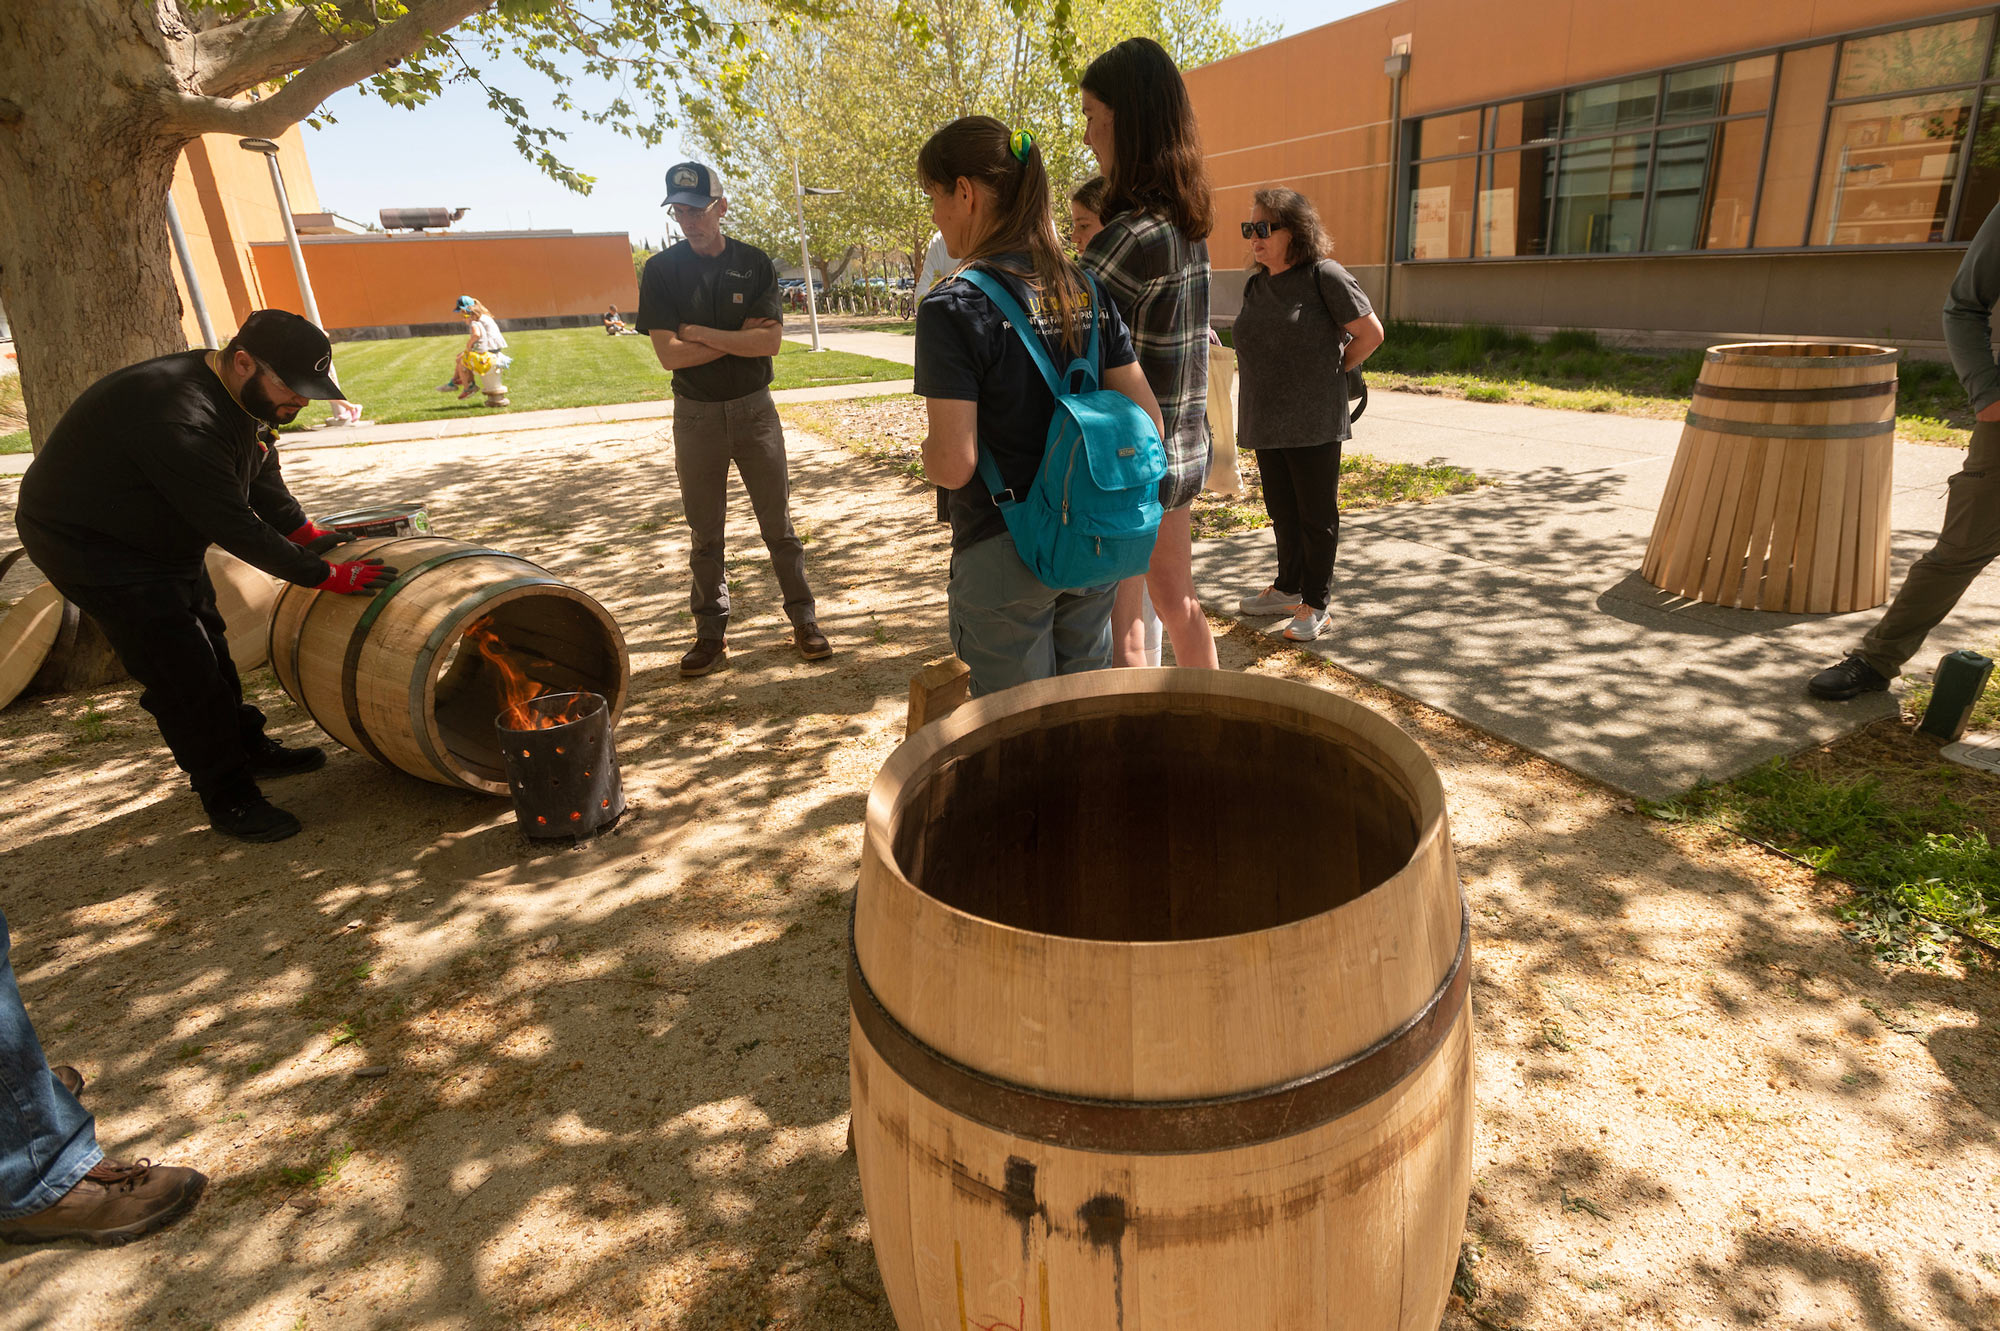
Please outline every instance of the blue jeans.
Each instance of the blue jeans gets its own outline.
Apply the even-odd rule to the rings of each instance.
[[[95,1138],[93,1118],[53,1076],[28,1019],[8,956],[9,936],[4,913],[0,913],[0,1220],[14,1219],[49,1208],[63,1198],[104,1155]]]
[[[1112,640],[1110,617],[1117,584],[1074,590],[1050,589],[1021,560],[1011,535],[1000,534],[952,555],[948,597],[950,637],[956,654],[970,669],[970,694],[975,698],[1034,680],[1106,668],[1110,664]]]

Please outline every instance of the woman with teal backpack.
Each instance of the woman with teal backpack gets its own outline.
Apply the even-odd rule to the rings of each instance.
[[[970,669],[973,696],[1056,675],[1105,668],[1111,655],[1110,612],[1117,582],[1135,558],[1143,569],[1159,519],[1156,489],[1165,467],[1157,407],[1116,309],[1064,255],[1054,225],[1049,178],[1032,136],[989,117],[967,117],[938,130],[918,155],[917,174],[956,270],[925,297],[917,314],[915,391],[927,400],[929,430],[922,447],[926,474],[944,491],[953,533],[948,620],[954,650]]]

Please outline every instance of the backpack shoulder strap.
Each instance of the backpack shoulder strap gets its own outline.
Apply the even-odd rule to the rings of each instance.
[[[1060,397],[1063,393],[1062,383],[1027,313],[1000,280],[975,268],[966,268],[959,275],[985,294],[989,300],[1012,325],[1053,395]]]

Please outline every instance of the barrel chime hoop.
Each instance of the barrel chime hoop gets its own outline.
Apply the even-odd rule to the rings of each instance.
[[[1894,419],[1882,421],[1834,424],[1781,424],[1736,420],[1704,415],[1691,411],[1686,415],[1685,423],[1696,430],[1752,437],[1822,439],[1845,438],[1867,438],[1894,433]]]
[[[1769,356],[1745,352],[1710,349],[1705,354],[1705,361],[1749,365],[1760,368],[1835,370],[1893,364],[1901,357],[1899,350],[1862,355],[1815,356]]]
[[[1720,386],[1697,382],[1693,390],[1693,396],[1735,401],[1794,403],[1862,399],[1883,394],[1894,394],[1899,381],[1892,379],[1873,382],[1825,387],[1805,387],[1785,389],[1770,389]]]
[[[422,677],[428,679],[432,661],[447,639],[472,615],[491,609],[490,600],[460,606],[441,620],[428,636],[417,656]],[[413,688],[410,693],[410,711],[411,733],[425,755],[440,772],[454,772],[452,764],[436,750],[431,738],[430,717],[422,689]],[[483,589],[490,597],[527,586],[562,586],[559,581],[545,574],[517,578]],[[467,789],[478,789],[467,784]]]
[[[418,563],[407,569],[373,596],[348,638],[340,675],[339,696],[347,724],[370,756],[387,765],[395,766],[367,731],[360,713],[358,678],[361,657],[374,623],[397,593],[417,577],[435,567],[463,558],[492,555],[504,557],[500,552],[478,547],[449,551]],[[409,536],[403,540],[429,539]],[[304,622],[302,617],[300,635],[302,638]]]
[[[1116,1100],[1060,1094],[996,1078],[965,1065],[922,1042],[885,1009],[862,972],[851,914],[848,983],[852,1011],[864,1037],[889,1067],[919,1094],[949,1111],[1009,1135],[1071,1149],[1120,1154],[1187,1154],[1254,1146],[1302,1133],[1357,1110],[1390,1090],[1429,1059],[1458,1023],[1469,987],[1469,911],[1461,893],[1461,931],[1456,957],[1435,991],[1409,1020],[1374,1044],[1337,1064],[1279,1085],[1225,1096],[1169,1101]]]

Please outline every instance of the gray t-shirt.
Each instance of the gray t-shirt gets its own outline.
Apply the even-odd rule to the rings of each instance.
[[[1346,382],[1342,369],[1344,326],[1373,312],[1367,296],[1350,273],[1332,259],[1295,265],[1274,276],[1260,270],[1250,276],[1232,333],[1239,378],[1239,443],[1249,449],[1274,449],[1316,446],[1347,439],[1351,433]]]

